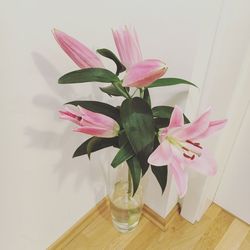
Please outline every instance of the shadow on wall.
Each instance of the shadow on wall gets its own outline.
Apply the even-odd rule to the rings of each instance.
[[[88,138],[85,134],[73,133],[69,127],[73,127],[70,123],[61,134],[50,130],[42,131],[32,127],[25,127],[25,133],[30,139],[29,147],[38,148],[45,150],[54,150],[61,153],[61,159],[54,167],[53,172],[58,176],[58,189],[69,175],[74,176],[75,180],[75,190],[80,190],[83,183],[88,182],[94,192],[97,202],[105,193],[105,188],[103,188],[104,182],[103,177],[100,173],[100,169],[103,164],[103,157],[93,157],[90,163],[86,156],[72,159],[71,155],[78,146]],[[73,86],[68,85],[66,86],[61,86],[57,85],[57,80],[60,74],[56,68],[43,56],[33,51],[32,56],[33,60],[36,66],[46,83],[55,95],[43,94],[34,96],[32,101],[35,106],[49,110],[56,121],[58,120],[58,110],[62,108],[62,104],[68,101],[77,99],[76,96],[79,96],[79,92],[77,93]],[[85,95],[79,98],[91,100],[96,99],[102,99],[97,93],[96,86],[90,85],[90,91],[82,92],[81,94]],[[102,152],[98,152],[99,155]]]

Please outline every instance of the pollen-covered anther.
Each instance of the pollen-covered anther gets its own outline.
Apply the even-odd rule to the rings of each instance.
[[[203,148],[201,146],[200,143],[196,142],[198,143],[193,142],[189,140],[186,140],[186,142],[192,144],[192,145],[197,147],[201,149]]]
[[[194,154],[191,156],[190,156],[185,153],[183,153],[183,156],[188,159],[193,160],[194,160],[195,156],[195,154]]]

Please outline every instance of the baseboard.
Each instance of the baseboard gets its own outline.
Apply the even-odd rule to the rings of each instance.
[[[109,209],[109,203],[107,198],[105,197],[93,208],[84,216],[68,230],[57,240],[50,246],[49,245],[48,250],[57,250],[62,249],[80,233],[83,229],[89,225],[95,216],[96,216],[102,212],[107,209]],[[144,216],[154,224],[159,227],[162,231],[166,231],[168,222],[169,222],[175,213],[179,210],[179,206],[177,205],[173,208],[166,218],[161,217],[150,208],[146,205],[144,205],[143,210],[143,216]]]
[[[143,210],[143,215],[149,220],[163,231],[165,231],[167,230],[167,226],[169,222],[173,216],[175,214],[180,212],[180,209],[179,204],[176,204],[167,216],[167,217],[164,218],[159,215],[155,212],[149,207],[146,205],[144,205]]]

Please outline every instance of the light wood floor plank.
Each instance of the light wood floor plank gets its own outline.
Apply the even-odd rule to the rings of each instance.
[[[239,250],[249,250],[250,248],[250,225],[249,227],[249,231],[247,235],[240,246]]]
[[[169,223],[168,228],[166,232],[162,232],[154,238],[154,240],[149,244],[147,249],[157,249],[162,250],[168,249],[175,250],[181,250],[192,249],[199,240],[203,235],[204,233],[213,222],[213,221],[221,211],[221,208],[220,208],[214,204],[209,209],[206,214],[200,222],[193,225],[184,219],[178,214],[175,215],[175,219]]]
[[[152,222],[148,221],[148,222],[137,236],[132,240],[126,244],[125,250],[129,250],[133,249],[134,250],[147,249],[150,244],[154,238],[162,232],[159,228],[153,225]]]
[[[216,247],[215,250],[235,250],[239,249],[240,246],[244,239],[248,233],[249,229],[247,225],[243,222],[237,219],[234,219],[234,220]]]
[[[126,234],[123,234],[119,233],[119,237],[111,239],[110,238],[110,242],[107,242],[107,246],[105,246],[105,250],[122,250],[126,248],[126,245],[139,235],[144,231],[147,224],[152,224],[144,217],[142,217],[139,224],[135,230]]]
[[[230,214],[223,210],[217,215],[217,216],[213,223],[211,225],[207,230],[199,241],[195,246],[194,249],[197,250],[213,250],[221,239],[235,218]]]

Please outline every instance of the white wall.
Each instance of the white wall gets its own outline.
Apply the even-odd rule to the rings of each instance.
[[[104,196],[104,182],[101,169],[104,153],[96,155],[91,163],[84,157],[72,160],[71,156],[75,148],[88,137],[71,132],[72,126],[65,121],[59,121],[57,113],[63,103],[76,99],[97,99],[101,101],[109,100],[98,91],[97,87],[90,84],[74,86],[60,86],[56,84],[57,78],[66,72],[76,69],[75,65],[64,55],[55,42],[50,31],[54,26],[78,38],[94,49],[102,47],[114,48],[110,28],[130,23],[136,27],[140,37],[143,53],[146,58],[159,58],[167,62],[169,68],[168,75],[190,79],[193,71],[198,49],[209,26],[210,15],[219,1],[215,0],[205,2],[196,0],[182,1],[159,0],[146,2],[141,0],[113,1],[57,1],[8,0],[0,3],[0,29],[1,33],[0,46],[0,73],[1,90],[0,94],[1,110],[1,173],[0,248],[5,250],[28,249],[44,249],[50,244],[92,207]],[[175,205],[177,198],[175,190],[171,189],[171,197],[168,205],[165,199],[160,197],[160,187],[151,185],[147,192],[149,205],[161,214],[166,214],[166,206]],[[172,98],[170,93],[176,93],[176,88],[154,91],[155,104],[173,104],[177,100],[183,107],[187,89],[181,87],[181,93]]]

